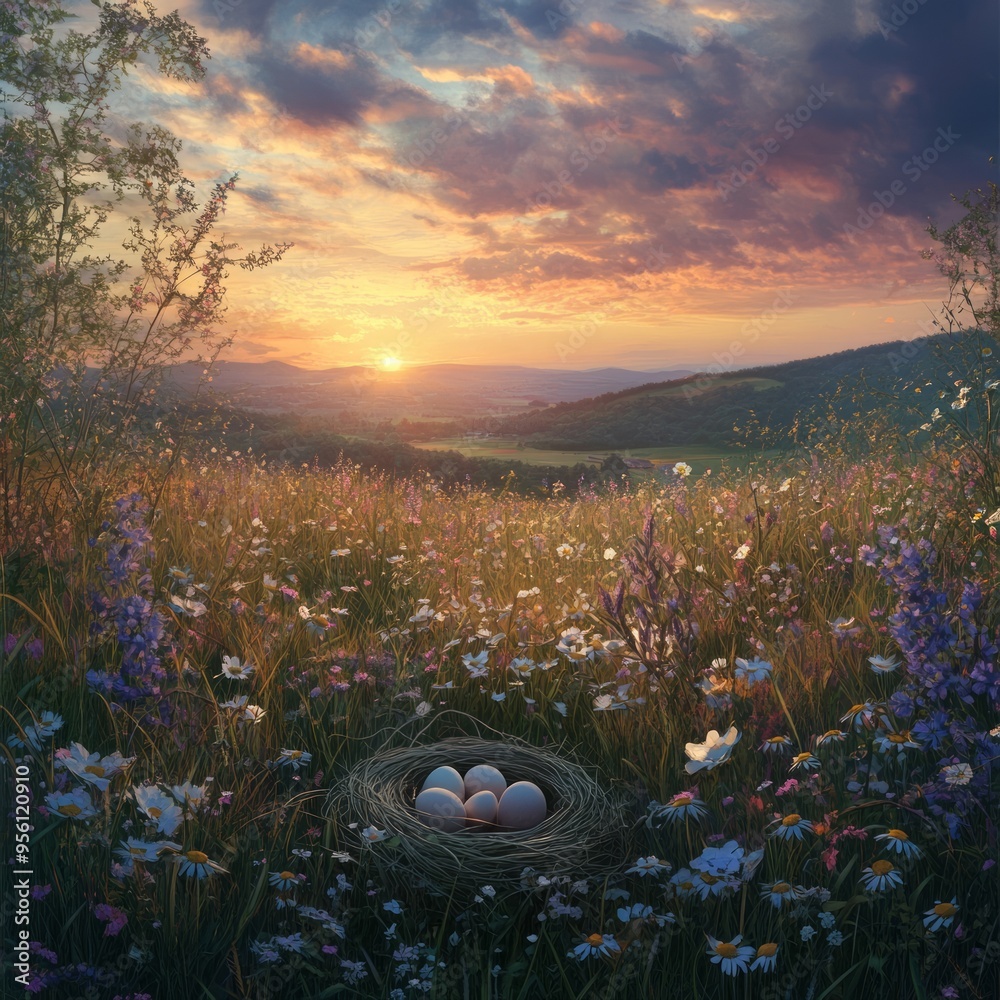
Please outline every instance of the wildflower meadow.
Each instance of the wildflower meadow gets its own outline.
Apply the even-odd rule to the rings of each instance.
[[[29,991],[55,997],[498,996],[994,997],[1000,977],[996,857],[998,698],[993,532],[976,533],[961,478],[933,463],[889,460],[688,478],[681,468],[667,484],[560,499],[459,491],[341,468],[267,471],[241,460],[188,469],[170,478],[155,508],[138,493],[117,498],[97,532],[82,536],[70,521],[38,538],[46,558],[5,591],[2,688],[8,761],[31,789]],[[577,876],[571,850],[554,871],[525,865],[516,878],[467,886],[458,870],[431,885],[391,864],[403,833],[326,802],[346,769],[379,749],[475,732],[515,738],[579,761],[622,806],[619,854],[600,872]]]

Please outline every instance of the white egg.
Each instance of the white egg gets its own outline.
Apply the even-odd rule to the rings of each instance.
[[[519,781],[509,786],[499,801],[498,807],[497,822],[499,826],[520,830],[526,830],[537,826],[546,818],[547,806],[544,794],[538,786],[528,781]]]
[[[465,784],[461,775],[455,768],[448,766],[442,766],[433,770],[423,783],[421,790],[432,788],[443,788],[448,790],[464,801],[466,794]]]
[[[471,796],[483,790],[490,790],[499,801],[507,787],[507,783],[501,772],[495,767],[485,764],[479,764],[469,769],[466,773],[464,779],[466,795]]]
[[[480,822],[472,825],[490,824],[496,819],[498,804],[497,796],[491,791],[485,789],[470,796],[465,803],[465,811],[469,818]]]
[[[438,787],[422,790],[416,797],[415,806],[420,818],[426,825],[443,832],[455,832],[464,828],[466,823],[466,811],[461,799],[451,791]]]

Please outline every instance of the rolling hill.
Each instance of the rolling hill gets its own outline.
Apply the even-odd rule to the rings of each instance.
[[[438,364],[387,370],[358,365],[310,371],[280,361],[260,363],[220,362],[213,373],[212,392],[236,406],[260,412],[294,412],[321,416],[362,415],[370,421],[464,419],[489,413],[497,417],[523,412],[533,406],[572,401],[629,388],[654,380],[665,381],[692,374],[689,370],[642,372],[613,367],[590,370],[539,369],[513,365]],[[202,367],[189,363],[176,366],[168,373],[171,386],[182,393],[191,393],[198,386]]]
[[[791,429],[803,415],[829,407],[843,421],[876,410],[908,427],[922,419],[913,407],[916,402],[926,414],[937,401],[929,388],[922,398],[912,390],[927,383],[952,384],[957,352],[966,346],[964,339],[941,335],[912,342],[898,341],[780,364],[717,374],[697,374],[666,382],[655,382],[509,417],[494,424],[496,434],[513,437],[532,448],[569,450],[645,448],[679,444],[724,446],[743,436],[748,425],[768,426],[778,437]]]

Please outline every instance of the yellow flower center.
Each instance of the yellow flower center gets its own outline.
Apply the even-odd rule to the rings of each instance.
[[[690,891],[694,888],[693,883],[689,881],[684,881],[686,882],[680,883],[679,888],[683,891]]]
[[[889,742],[896,744],[901,744],[907,742],[908,736],[903,733],[890,733],[887,738]]]
[[[600,946],[603,942],[603,936],[599,933],[592,933],[586,940],[587,944],[594,946]]]
[[[720,879],[708,873],[701,873],[700,876],[703,882],[709,885],[715,885]]]
[[[907,834],[903,830],[897,829],[889,829],[887,832],[887,836],[895,840],[906,841],[909,839]]]
[[[129,848],[129,853],[134,857],[142,857],[145,853],[145,849],[141,847],[136,847],[134,846]]]
[[[735,958],[738,954],[738,950],[737,946],[729,942],[720,942],[714,949],[717,955],[728,959]]]
[[[792,760],[796,763],[801,763],[808,760],[811,755],[809,752],[804,752],[796,755]]]
[[[791,885],[786,882],[778,882],[772,888],[772,893],[785,894],[791,890]]]
[[[196,850],[191,850],[186,852],[185,857],[191,862],[195,864],[204,864],[208,862],[208,856],[203,852]]]
[[[789,827],[797,825],[801,820],[800,814],[793,813],[783,818],[782,823],[783,827]]]
[[[283,880],[295,880],[295,874],[287,870],[280,873],[280,878]]]
[[[957,907],[949,902],[942,902],[934,906],[933,911],[938,917],[949,918],[953,916],[957,911]]]
[[[684,794],[682,794],[675,797],[671,802],[671,806],[677,808],[690,805],[692,801],[692,796]]]
[[[84,771],[99,777],[104,777],[106,772],[104,768],[98,765],[88,765],[84,767]]]
[[[297,759],[302,756],[302,750],[296,750],[295,751],[291,751],[286,755],[291,759]]]
[[[785,737],[781,736],[777,736],[775,737],[769,738],[766,742],[773,745],[785,743]]]
[[[882,876],[886,875],[893,870],[895,866],[890,862],[886,860],[877,860],[871,865],[871,869],[874,875],[878,876]]]
[[[757,951],[757,957],[773,957],[776,953],[778,947],[777,943],[770,942],[760,945]]]
[[[73,803],[68,803],[58,807],[58,812],[66,816],[74,817],[80,814],[82,811],[81,807]]]
[[[162,810],[157,807],[150,807],[147,811],[149,816],[154,819],[159,819],[162,814]]]
[[[836,737],[840,736],[840,730],[832,729],[824,733],[824,737]]]

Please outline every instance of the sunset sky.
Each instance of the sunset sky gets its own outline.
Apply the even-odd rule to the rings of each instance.
[[[202,189],[231,170],[241,175],[226,221],[227,235],[249,248],[262,240],[295,242],[285,261],[264,273],[233,275],[229,285],[233,360],[282,360],[312,368],[397,359],[404,365],[446,361],[523,364],[550,368],[746,366],[921,335],[945,288],[932,263],[922,259],[928,217],[947,222],[957,214],[950,196],[997,178],[998,120],[998,6],[994,0],[706,0],[694,3],[648,0],[371,0],[183,0],[179,10],[208,40],[213,55],[203,82],[181,85],[144,71],[115,102],[122,116],[165,124],[185,141],[185,167]],[[892,205],[879,218],[858,217],[878,191]]]

